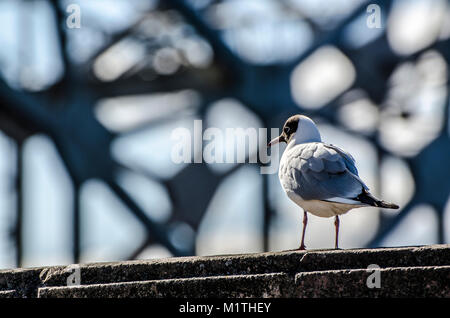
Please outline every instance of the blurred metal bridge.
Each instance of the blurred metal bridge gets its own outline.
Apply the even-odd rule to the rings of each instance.
[[[108,130],[95,118],[94,107],[99,99],[110,97],[178,91],[184,89],[193,89],[201,94],[201,106],[197,110],[197,116],[204,119],[210,103],[221,98],[232,97],[241,102],[262,121],[265,127],[280,127],[284,119],[295,113],[303,113],[323,120],[352,134],[359,135],[375,146],[379,162],[386,156],[394,153],[380,141],[380,121],[372,131],[364,133],[350,129],[340,118],[339,114],[350,91],[357,91],[368,99],[382,111],[392,107],[392,73],[406,63],[416,63],[431,51],[449,66],[450,52],[449,38],[436,38],[411,54],[400,54],[393,49],[385,25],[374,40],[358,46],[348,43],[346,35],[351,24],[366,13],[368,2],[359,2],[346,14],[327,25],[294,5],[295,1],[273,1],[280,15],[278,23],[282,24],[284,15],[307,24],[313,35],[312,43],[299,54],[291,58],[257,63],[244,58],[225,41],[224,30],[212,25],[210,16],[213,9],[220,5],[233,5],[227,1],[197,1],[168,0],[160,2],[142,15],[133,25],[111,35],[106,44],[100,47],[85,63],[75,63],[68,57],[65,2],[52,1],[51,6],[57,19],[55,24],[64,68],[63,76],[49,87],[36,92],[13,88],[5,80],[0,78],[0,129],[17,141],[17,216],[14,235],[17,252],[17,267],[22,264],[23,242],[23,205],[22,144],[26,138],[36,133],[44,133],[52,138],[69,172],[75,191],[73,210],[73,261],[78,263],[81,251],[80,238],[81,232],[79,194],[80,185],[92,178],[103,180],[146,228],[148,237],[144,244],[130,253],[129,258],[133,260],[147,246],[156,242],[164,246],[174,255],[195,255],[195,245],[183,250],[174,244],[169,229],[174,222],[185,222],[197,231],[210,201],[223,179],[242,167],[240,164],[220,175],[212,173],[205,164],[191,164],[169,179],[158,178],[143,167],[127,165],[117,162],[111,154],[111,143],[118,134]],[[174,21],[181,21],[190,27],[192,32],[207,42],[213,50],[213,61],[204,69],[186,63],[172,74],[158,75],[148,63],[141,63],[112,80],[102,82],[94,72],[95,61],[105,52],[124,39],[140,41],[148,55],[164,47],[174,47],[174,43],[163,37],[155,38],[144,31],[146,24],[157,16],[174,16]],[[377,234],[368,245],[373,247],[379,245],[383,238],[393,230],[417,204],[427,203],[437,211],[439,216],[439,242],[444,242],[444,209],[450,193],[449,86],[448,70],[445,79],[446,95],[442,124],[436,137],[414,155],[402,157],[411,170],[415,185],[414,196],[397,216],[388,218],[380,214],[380,224]],[[294,69],[323,46],[333,46],[350,60],[355,71],[355,79],[350,86],[319,107],[313,108],[304,105],[293,97],[291,80]],[[171,217],[163,223],[152,220],[117,182],[117,173],[124,170],[134,171],[149,178],[155,178],[165,186],[172,202]],[[274,212],[268,201],[268,176],[262,175],[264,204],[263,215],[263,247],[268,250],[269,225]],[[393,115],[406,122],[415,116],[413,110],[400,107],[394,108]],[[393,10],[391,1],[372,1],[380,6],[385,19]],[[146,127],[170,120],[174,113],[165,118],[144,123]],[[150,73],[156,78],[149,81],[144,76]]]

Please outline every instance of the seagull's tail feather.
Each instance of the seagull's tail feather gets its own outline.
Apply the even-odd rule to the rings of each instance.
[[[377,200],[378,207],[390,209],[398,209],[399,207],[399,206],[393,203],[390,203],[385,201],[379,200],[378,202]]]
[[[376,207],[391,209],[398,209],[399,207],[398,205],[381,200],[379,200],[373,196],[368,192],[364,189],[363,192],[355,199],[365,204]]]

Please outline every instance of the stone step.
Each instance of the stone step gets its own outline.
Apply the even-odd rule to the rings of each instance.
[[[5,298],[13,298],[18,297],[18,295],[16,291],[14,290],[3,290],[5,291],[0,291],[0,299]]]
[[[283,273],[291,277],[298,273],[303,273],[315,271],[365,269],[371,264],[376,264],[382,268],[436,266],[450,265],[450,245],[430,245],[432,246],[389,248],[337,250],[318,250],[273,252],[238,255],[229,255],[198,257],[181,257],[153,260],[145,260],[60,266],[7,270],[0,271],[0,290],[16,290],[21,297],[37,297],[37,289],[43,287],[51,287],[66,286],[70,277],[78,270],[82,285],[104,284],[188,278],[213,277]]]
[[[40,277],[41,272],[46,268],[43,267],[41,268],[15,269],[11,270],[0,270],[0,291],[16,290],[17,294],[22,297],[35,297],[37,290],[37,286],[43,285],[42,284]]]
[[[396,248],[336,250],[288,251],[238,255],[230,255],[203,257],[181,257],[156,260],[85,264],[80,266],[81,280],[83,284],[107,283],[133,281],[139,281],[161,279],[234,275],[261,274],[279,272],[292,273],[323,270],[365,268],[372,263],[384,267],[433,266],[450,265],[450,245],[435,245],[437,246]],[[59,286],[66,285],[67,278],[74,270],[70,267],[48,267],[39,274],[43,284],[50,286]]]
[[[228,297],[238,298],[245,297],[259,298],[274,297],[281,297],[292,293],[287,290],[291,289],[294,279],[283,273],[268,274],[240,275],[169,279],[134,282],[128,282],[105,284],[100,284],[60,287],[49,287],[39,288],[38,293],[38,298],[91,298],[95,297],[108,298],[150,298],[175,297],[182,298],[187,297],[191,298]]]
[[[450,297],[450,266],[426,266],[424,267],[403,267],[379,269],[378,282],[373,277],[374,271],[363,269],[318,271],[298,273],[294,276],[282,273],[221,276],[194,278],[169,279],[134,282],[129,282],[61,287],[47,287],[39,288],[38,297],[43,298],[93,298],[97,297],[114,298],[126,298],[130,297],[145,298],[171,297],[184,298],[219,298],[223,297],[240,298],[301,297]],[[368,279],[376,285],[371,288],[366,284]]]
[[[376,272],[362,269],[321,271],[298,273],[295,277],[295,297],[379,297],[450,297],[450,266],[425,266],[421,267],[408,267],[386,268],[379,269],[379,277],[375,278]],[[368,288],[368,280],[370,286],[373,288]]]

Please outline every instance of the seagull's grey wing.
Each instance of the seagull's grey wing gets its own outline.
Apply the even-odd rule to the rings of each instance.
[[[292,188],[288,190],[292,190],[306,200],[323,200],[353,204],[360,204],[355,198],[362,193],[363,189],[368,189],[362,180],[358,177],[354,159],[348,154],[336,147],[326,145],[322,143],[310,143],[308,144],[300,145],[288,154],[289,156],[287,171],[295,182],[290,183]]]
[[[342,156],[347,168],[351,172],[356,175],[358,175],[358,171],[355,164],[355,160],[351,154],[343,150],[336,146],[329,144],[323,144],[325,148],[332,149]]]

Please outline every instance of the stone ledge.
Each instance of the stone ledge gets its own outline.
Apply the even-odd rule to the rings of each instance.
[[[278,273],[294,278],[295,274],[321,271],[338,270],[366,269],[369,264],[376,264],[383,268],[415,267],[432,266],[450,266],[450,245],[430,245],[432,246],[364,249],[289,251],[234,255],[227,255],[200,257],[188,257],[103,263],[83,264],[79,265],[82,285],[105,284],[113,284],[125,282],[138,282],[158,280],[167,280],[183,278],[219,277],[243,275],[254,275]],[[4,270],[0,271],[0,291],[15,290],[19,297],[37,297],[38,288],[65,286],[68,278],[73,272],[73,265],[69,266],[56,266],[24,269]]]
[[[321,271],[302,273],[298,273],[295,277],[295,297],[407,297],[450,297],[450,266],[441,266],[439,267],[428,266],[424,267],[411,267],[389,268],[380,269],[380,288],[367,288],[367,278],[374,272],[362,269],[350,270],[341,270]]]
[[[214,277],[190,278],[145,281],[141,282],[130,282],[106,284],[87,285],[64,287],[50,287],[40,288],[38,292],[38,297],[43,298],[130,298],[136,297],[141,298],[159,298],[163,297],[192,298],[219,298],[223,297],[242,298],[251,298],[284,297],[293,293],[289,290],[293,287],[294,280],[283,273],[276,273],[274,274],[238,275]]]
[[[0,299],[3,298],[14,298],[18,297],[17,292],[14,290],[6,290],[4,291],[0,291]]]
[[[38,297],[47,298],[126,298],[130,297],[149,298],[173,297],[182,298],[239,298],[298,297],[302,298],[325,297],[450,297],[450,266],[428,266],[426,267],[408,267],[380,269],[380,288],[369,288],[366,282],[372,272],[365,269],[319,271],[298,273],[293,277],[285,273],[221,276],[209,277],[154,280],[150,281],[87,285],[63,287],[49,287],[39,288]]]
[[[116,282],[139,281],[161,279],[233,275],[242,275],[272,273],[276,272],[295,273],[307,271],[366,268],[371,264],[377,264],[381,267],[430,266],[450,265],[450,245],[433,245],[435,246],[396,248],[337,250],[288,251],[251,254],[230,255],[199,257],[184,257],[155,260],[87,264],[79,266],[82,273],[82,284],[111,283]],[[40,279],[45,286],[58,286],[65,285],[67,278],[73,271],[67,270],[66,266],[44,268],[40,274]]]
[[[37,286],[41,285],[41,281],[39,276],[44,268],[31,268],[29,269],[24,269],[4,270],[0,271],[0,291],[16,290],[18,296],[25,297],[36,297]]]

